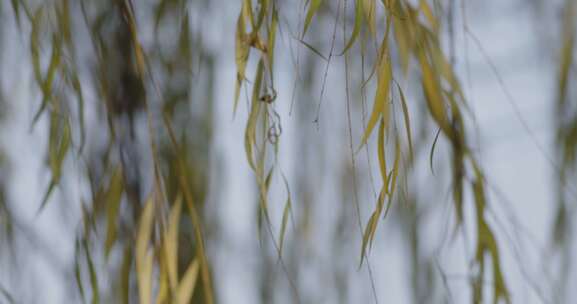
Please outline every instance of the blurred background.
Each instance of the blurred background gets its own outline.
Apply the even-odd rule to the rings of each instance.
[[[139,303],[135,240],[145,201],[154,198],[156,229],[150,244],[158,244],[164,221],[175,201],[184,200],[178,238],[177,271],[182,275],[191,261],[199,258],[202,268],[190,303],[467,303],[499,301],[517,303],[573,303],[577,269],[571,258],[576,252],[574,226],[577,129],[573,64],[576,0],[515,0],[353,1],[95,0],[4,0],[0,6],[0,303]],[[395,195],[386,196],[391,206],[378,219],[373,241],[362,253],[366,227],[379,201],[382,185],[376,129],[365,145],[360,145],[372,111],[377,82],[374,69],[389,18],[403,19],[409,9],[424,10],[429,6],[439,28],[426,19],[459,82],[466,103],[460,104],[469,153],[482,169],[486,204],[480,214],[472,188],[464,187],[461,221],[454,206],[456,149],[430,116],[421,85],[420,67],[416,58],[404,68],[401,38],[390,33],[391,59],[396,84],[391,84],[390,133],[401,134],[385,138],[388,169],[399,163]],[[249,2],[256,16],[267,5],[261,37],[266,47],[255,40],[246,62],[246,76],[239,79],[239,28]],[[478,253],[480,216],[490,228],[498,249],[489,253],[495,266],[482,270]],[[362,23],[354,45],[341,54],[355,29],[357,4],[375,8],[376,38],[372,37],[370,20]],[[413,138],[409,152],[399,89],[403,90]],[[494,273],[502,272],[508,295],[500,299]],[[159,294],[162,265],[153,270],[152,294]],[[310,7],[320,3],[308,25]],[[272,24],[276,23],[276,38],[271,38]],[[476,172],[470,163],[462,170]]]

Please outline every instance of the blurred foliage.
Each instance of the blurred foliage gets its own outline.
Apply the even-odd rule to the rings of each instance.
[[[316,110],[315,125],[320,126],[321,114],[329,65],[342,60],[345,68],[348,150],[340,168],[334,168],[340,185],[331,248],[335,256],[326,267],[332,271],[334,284],[337,299],[346,303],[349,267],[356,259],[346,254],[347,241],[361,235],[359,244],[354,244],[360,267],[367,267],[373,295],[378,302],[369,257],[383,219],[399,221],[410,255],[413,302],[424,302],[435,295],[433,289],[443,283],[432,279],[437,262],[421,255],[424,204],[416,191],[420,167],[433,170],[437,141],[448,146],[448,174],[431,172],[437,184],[443,176],[450,176],[453,217],[452,238],[473,226],[474,255],[469,256],[471,302],[511,302],[495,221],[490,216],[487,174],[471,144],[470,131],[474,117],[454,66],[454,45],[445,48],[448,33],[452,36],[454,1],[358,0],[284,2],[272,0],[241,0],[236,22],[234,45],[236,72],[231,112],[239,116],[243,88],[246,92],[246,112],[244,138],[246,159],[256,186],[256,228],[259,234],[261,271],[260,296],[262,303],[277,302],[276,286],[287,286],[289,302],[301,303],[331,302],[328,295],[309,292],[304,279],[310,264],[323,262],[310,252],[311,227],[323,210],[316,189],[331,163],[321,157],[328,149],[304,127]],[[34,128],[47,131],[46,164],[51,176],[38,211],[42,212],[58,193],[67,191],[66,178],[81,178],[89,189],[79,199],[83,216],[76,232],[74,275],[80,302],[102,303],[216,303],[220,281],[215,280],[209,244],[217,238],[208,203],[215,186],[213,132],[224,120],[215,116],[215,90],[224,85],[217,82],[217,53],[207,45],[201,15],[212,7],[211,1],[163,0],[134,1],[128,0],[11,0],[9,13],[27,44],[33,78],[40,94],[31,123]],[[577,144],[577,117],[570,101],[575,32],[575,1],[567,0],[564,7],[562,47],[559,59],[556,138],[559,157],[559,208],[553,236],[559,245],[566,245],[569,230],[567,186],[574,179]],[[280,90],[277,55],[284,28],[307,54],[296,58],[295,101],[313,100],[320,88],[319,103],[296,102],[297,139],[291,148],[299,158],[298,169],[284,172],[279,151],[285,142],[282,120],[286,118],[277,105]],[[10,203],[5,200],[6,161],[0,148],[0,241],[13,234]],[[372,189],[374,202],[367,221],[360,212],[361,188]],[[364,130],[359,137],[352,130],[351,115],[361,113]],[[286,19],[294,18],[299,13],[297,33],[283,27]],[[362,171],[356,159],[364,152],[369,166]],[[282,199],[282,208],[271,208],[271,200]],[[282,191],[271,191],[276,181],[282,184]],[[380,177],[373,180],[371,160]],[[403,203],[406,208],[390,209],[395,202]],[[424,166],[420,156],[429,156],[429,164]],[[449,302],[450,296],[445,292],[439,301]],[[320,64],[327,64],[324,75],[319,74]],[[368,149],[376,136],[376,150]],[[279,220],[272,210],[281,209]]]

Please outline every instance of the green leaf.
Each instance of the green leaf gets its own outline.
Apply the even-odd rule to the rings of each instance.
[[[374,37],[376,36],[376,1],[374,0],[361,0],[363,1],[363,5],[362,5],[365,16],[365,18],[367,21],[369,29],[370,34]]]
[[[256,127],[261,101],[259,100],[259,96],[261,88],[262,79],[263,77],[264,65],[262,60],[260,60],[257,69],[256,78],[254,82],[253,88],[253,92],[250,112],[245,131],[245,150],[249,164],[252,170],[256,172],[256,169],[253,152],[253,147],[256,143]]]
[[[396,137],[395,140],[395,158],[392,171],[390,175],[391,175],[391,182],[390,187],[388,192],[389,198],[389,203],[387,207],[387,212],[385,212],[385,217],[391,204],[394,192],[396,188],[398,173],[399,175],[399,166],[401,155],[400,142],[398,137]]]
[[[352,33],[344,49],[343,50],[340,55],[342,55],[353,45],[357,38],[361,28],[363,11],[362,2],[364,0],[357,0],[356,2],[355,15],[355,21]]]
[[[248,40],[248,36],[246,32],[244,19],[242,13],[238,17],[235,40],[235,56],[237,69],[237,73],[235,91],[234,100],[233,113],[236,113],[240,91],[242,84],[245,79],[246,66],[248,61],[249,55],[250,46]]]
[[[359,269],[362,264],[364,260],[365,255],[367,255],[366,248],[371,238],[371,234],[373,230],[373,226],[375,226],[377,221],[378,221],[378,215],[376,211],[374,211],[371,216],[367,225],[365,228],[365,233],[364,231],[361,249],[361,258],[359,266]]]
[[[438,128],[429,154],[429,163],[432,174],[434,175],[434,168],[433,164],[434,154],[435,149],[439,136],[441,132],[441,128]]]
[[[107,229],[105,245],[105,257],[109,257],[110,250],[114,244],[117,238],[117,225],[119,208],[122,196],[124,186],[123,181],[122,171],[119,165],[114,171],[113,175],[110,179],[108,190],[105,197],[107,214],[106,218],[107,222]]]
[[[286,201],[283,213],[279,241],[280,239],[279,252],[279,258],[283,257],[282,256],[282,253],[284,241],[285,234],[288,221],[291,212],[292,206],[291,199],[291,195],[287,179],[286,178],[283,173],[283,178],[285,185],[285,186],[287,193],[287,201]]]
[[[385,124],[384,119],[381,119],[381,121],[378,134],[378,158],[380,171],[383,182],[384,188],[387,189],[387,172],[386,159],[384,143],[385,141]]]
[[[298,39],[299,42],[301,43],[310,50],[314,53],[320,57],[324,60],[328,62],[328,58],[325,56],[313,46],[308,43],[302,39]]]
[[[80,265],[79,258],[79,250],[80,245],[78,240],[76,240],[75,247],[75,260],[74,267],[75,277],[75,281],[79,291],[82,302],[82,303],[86,303],[85,294],[85,293],[82,282]]]
[[[127,245],[124,250],[123,258],[120,271],[121,271],[120,275],[121,291],[122,303],[129,304],[130,286],[130,272],[132,264],[133,258],[133,253],[131,245]]]
[[[40,116],[43,112],[47,106],[48,102],[52,100],[52,86],[58,67],[59,69],[61,58],[61,46],[60,39],[54,34],[52,44],[52,54],[50,62],[45,78],[39,82],[43,95],[42,103],[39,109],[34,116],[33,120],[33,124],[36,123]],[[38,52],[38,50],[35,51]]]
[[[83,240],[83,245],[85,252],[86,259],[89,271],[90,280],[92,291],[92,304],[98,304],[99,302],[99,289],[97,277],[96,272],[88,246],[86,239]]]
[[[302,35],[302,37],[304,37],[312,20],[312,19],[316,13],[322,3],[322,0],[311,0],[309,4],[308,10],[305,19],[304,27]]]
[[[274,53],[276,38],[276,33],[278,25],[278,13],[275,6],[273,1],[272,15],[271,19],[271,23],[268,30],[268,42],[267,46],[268,64],[268,69],[270,73],[271,84],[275,82],[273,82]]]

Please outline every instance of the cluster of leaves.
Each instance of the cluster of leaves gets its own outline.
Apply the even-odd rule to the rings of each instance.
[[[180,21],[169,27],[178,33],[176,47],[169,53],[155,53],[142,44],[133,3],[129,0],[83,1],[53,0],[34,5],[22,0],[11,0],[14,14],[20,26],[30,25],[29,45],[34,77],[42,94],[41,103],[32,123],[47,115],[49,127],[47,158],[52,177],[41,206],[45,206],[62,178],[66,157],[72,153],[88,158],[86,174],[92,191],[89,205],[83,203],[84,227],[78,239],[76,266],[78,285],[84,299],[81,258],[85,257],[94,303],[99,302],[98,272],[93,263],[98,221],[106,221],[106,236],[102,246],[106,258],[122,243],[124,256],[119,275],[124,302],[129,302],[131,270],[135,269],[140,303],[188,302],[197,288],[197,276],[201,276],[204,303],[213,303],[209,265],[204,246],[201,206],[207,185],[194,183],[200,161],[186,158],[190,151],[185,134],[177,134],[171,124],[186,121],[177,115],[190,97],[192,43],[188,15],[179,15],[178,11],[186,11],[186,0],[158,0],[154,8],[155,39],[162,35],[158,32],[167,19],[177,16]],[[476,253],[473,258],[478,270],[473,286],[473,303],[483,302],[483,285],[489,257],[492,264],[494,302],[510,299],[502,273],[496,237],[486,215],[486,181],[482,169],[468,143],[464,113],[469,110],[459,80],[441,46],[441,22],[435,9],[427,1],[381,0],[355,0],[354,25],[341,53],[354,57],[358,44],[362,56],[369,48],[368,43],[375,43],[376,54],[371,74],[362,84],[363,88],[375,78],[376,87],[372,109],[360,142],[359,149],[367,144],[373,134],[377,133],[377,156],[382,184],[376,205],[364,229],[361,247],[361,265],[375,238],[379,220],[386,216],[400,185],[404,161],[414,161],[409,105],[400,82],[413,74],[418,76],[424,101],[430,117],[451,148],[453,198],[457,229],[461,228],[465,220],[464,194],[470,189],[473,195],[476,230]],[[274,81],[274,51],[280,12],[276,0],[243,0],[236,26],[235,51],[237,67],[233,111],[237,111],[242,88],[252,86],[245,132],[245,149],[248,163],[256,178],[259,200],[258,208],[259,226],[265,225],[274,241],[280,258],[292,205],[288,181],[278,164],[277,157],[282,130],[280,116],[275,110],[277,93]],[[566,100],[574,42],[573,24],[574,2],[569,5],[559,81],[559,112],[568,112]],[[85,151],[85,143],[91,143],[83,115],[89,105],[95,110],[103,108],[109,134],[103,152]],[[146,113],[151,164],[152,187],[141,186],[145,179],[131,171],[141,167],[135,154],[139,149],[134,118]],[[283,178],[288,197],[284,207],[278,244],[271,230],[268,202],[270,186],[275,173]],[[560,139],[564,163],[573,164],[576,144],[575,127],[562,125]],[[329,1],[309,0],[301,35],[301,43],[321,9],[331,6]],[[191,221],[194,252],[179,253],[183,239],[180,227],[185,220]],[[84,24],[92,43],[88,51],[78,48],[81,35],[77,29],[80,23]],[[396,125],[392,108],[398,102],[402,110],[406,141]],[[85,105],[86,83],[94,84],[89,88],[104,102],[97,104]],[[256,57],[254,77],[247,76],[252,56]],[[155,115],[161,118],[164,134],[154,127]],[[156,113],[151,92],[156,92],[161,106]],[[188,218],[181,217],[183,201],[189,209]],[[97,59],[86,65],[87,54]],[[388,150],[393,150],[391,167],[389,162]],[[152,71],[162,71],[158,81]],[[369,40],[357,39],[367,32]]]
[[[420,75],[422,90],[428,111],[439,130],[449,142],[452,149],[453,198],[458,229],[464,220],[464,187],[469,184],[474,194],[477,229],[477,252],[474,259],[480,270],[473,285],[473,302],[477,303],[482,301],[483,294],[479,286],[483,282],[486,256],[490,256],[493,264],[494,286],[494,301],[509,300],[508,292],[502,275],[498,250],[494,234],[489,224],[485,213],[486,199],[484,192],[485,179],[480,166],[467,143],[465,125],[463,121],[463,111],[467,111],[467,105],[457,77],[454,72],[441,47],[440,40],[440,21],[427,1],[421,0],[416,7],[408,1],[398,0],[382,0],[382,9],[385,22],[384,31],[379,31],[376,20],[381,14],[376,0],[359,0],[355,2],[354,25],[351,35],[342,53],[350,53],[360,33],[366,28],[372,40],[376,42],[380,33],[382,38],[372,72],[368,79],[363,80],[363,87],[376,74],[376,89],[372,110],[361,140],[361,147],[366,144],[377,124],[379,123],[377,151],[382,181],[382,186],[376,207],[371,216],[364,232],[361,252],[361,264],[366,253],[367,246],[373,243],[379,219],[386,215],[396,188],[400,168],[399,163],[402,155],[399,131],[391,122],[392,86],[397,83],[407,136],[409,160],[413,157],[409,115],[404,93],[396,80],[396,75],[408,76],[412,58],[416,58],[417,64],[416,72]],[[323,1],[310,1],[305,21],[303,33],[307,30],[316,13],[323,6]],[[385,144],[391,135],[395,153],[393,168],[388,170]],[[398,74],[392,59],[393,50],[395,46],[400,65]],[[361,51],[365,51],[367,41],[362,41]],[[468,171],[472,171],[472,178],[467,177]],[[384,207],[388,197],[388,205]]]
[[[262,229],[263,220],[270,233],[270,216],[268,210],[268,194],[270,186],[277,164],[277,158],[279,141],[282,131],[280,116],[275,110],[276,92],[273,72],[275,43],[279,17],[275,2],[270,0],[258,1],[258,9],[254,11],[252,0],[243,0],[237,23],[235,43],[236,42],[235,52],[237,69],[237,76],[235,92],[234,111],[236,111],[241,88],[246,78],[246,71],[252,49],[260,55],[252,85],[252,92],[248,119],[246,124],[244,145],[249,165],[255,175],[259,190],[259,206],[258,211],[259,225]],[[280,258],[281,254],[287,225],[291,210],[291,200],[288,182],[283,172],[279,170],[285,184],[288,196],[283,212],[279,243],[274,242]],[[267,153],[267,149],[273,149],[274,157],[270,162]]]
[[[131,296],[131,272],[135,271],[140,303],[149,303],[154,296],[156,303],[188,303],[193,295],[206,303],[213,303],[213,294],[199,211],[205,196],[206,186],[195,182],[202,171],[200,160],[190,159],[190,149],[185,131],[176,133],[173,124],[186,131],[191,120],[181,116],[187,115],[192,68],[192,42],[186,0],[159,0],[153,8],[156,45],[148,46],[142,44],[134,10],[142,5],[129,0],[85,1],[56,0],[37,3],[32,1],[16,0],[11,2],[14,14],[23,33],[29,24],[30,52],[34,76],[42,94],[41,104],[34,117],[34,125],[44,116],[49,116],[49,131],[47,157],[52,177],[40,208],[44,208],[62,179],[66,157],[71,154],[85,161],[81,175],[87,179],[92,191],[87,205],[83,200],[83,228],[77,239],[76,280],[83,299],[86,295],[82,265],[86,265],[93,304],[100,301],[99,275],[93,261],[100,258],[97,248],[102,248],[105,260],[119,247],[123,247],[124,257],[118,276],[121,298],[127,304]],[[140,173],[143,166],[137,123],[144,113],[146,118],[148,145],[152,161],[149,172]],[[164,52],[153,52],[163,48],[159,39],[166,28],[176,33],[174,47]],[[97,123],[108,127],[95,134],[86,131],[84,113],[95,114]],[[186,241],[179,229],[183,221],[192,222],[191,241]],[[99,221],[106,221],[105,240],[99,241]],[[210,132],[204,127],[199,140],[209,141]],[[181,219],[182,200],[186,203],[189,213]],[[94,103],[84,104],[87,95],[97,96]],[[146,176],[153,176],[152,187],[145,186]],[[179,252],[178,243],[192,245]],[[153,124],[159,121],[165,128],[157,129]],[[48,57],[45,50],[47,45],[52,49]],[[160,111],[151,101],[157,101]],[[141,200],[145,196],[149,197],[146,203]],[[180,22],[171,22],[176,17]],[[104,136],[105,147],[101,147]]]
[[[565,1],[564,14],[562,20],[562,27],[563,31],[562,40],[562,45],[560,54],[557,84],[556,119],[557,140],[560,161],[561,165],[559,169],[558,176],[560,204],[557,214],[555,234],[554,239],[560,244],[564,243],[568,231],[566,225],[568,224],[565,218],[567,210],[566,197],[571,191],[565,190],[571,174],[575,170],[577,151],[577,118],[575,107],[569,102],[572,97],[570,82],[573,76],[571,70],[574,61],[576,16],[577,12],[577,4],[573,1]]]
[[[573,68],[574,62],[577,8],[576,1],[566,0],[564,4],[561,22],[562,35],[558,63],[556,99],[554,117],[556,134],[555,143],[558,162],[551,161],[556,170],[557,176],[557,194],[559,202],[555,215],[552,239],[554,240],[554,248],[561,249],[562,257],[562,274],[557,284],[562,285],[563,281],[567,282],[568,269],[571,262],[570,238],[572,230],[570,217],[574,209],[570,203],[575,197],[576,193],[571,181],[575,179],[575,173],[577,162],[577,110],[571,100],[576,97],[570,82],[575,79]],[[557,298],[560,302],[564,295],[560,292]]]

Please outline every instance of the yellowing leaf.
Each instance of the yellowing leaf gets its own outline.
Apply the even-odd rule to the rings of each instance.
[[[376,1],[374,0],[361,0],[363,1],[363,5],[362,5],[365,16],[365,18],[368,24],[370,34],[374,37],[376,36]]]
[[[361,258],[360,262],[359,267],[361,266],[364,260],[365,255],[367,255],[366,248],[369,242],[369,241],[372,237],[373,226],[375,226],[378,219],[379,218],[377,212],[373,212],[367,225],[365,228],[365,233],[364,231],[361,249]]]
[[[156,304],[161,304],[166,303],[168,298],[169,298],[170,293],[170,289],[168,279],[168,275],[166,269],[166,265],[163,263],[159,263],[158,268],[159,266],[158,277],[158,289],[156,297]],[[160,255],[163,256],[162,252]]]
[[[391,175],[392,175],[391,183],[390,188],[388,193],[389,195],[389,206],[392,199],[393,195],[393,194],[396,188],[397,179],[399,172],[399,166],[401,155],[400,142],[398,137],[396,137],[395,140],[395,158]]]
[[[287,179],[286,178],[283,173],[283,178],[287,192],[287,200],[284,208],[281,227],[280,235],[279,240],[280,238],[279,251],[279,258],[282,257],[282,253],[286,229],[289,217],[292,207],[291,199],[291,195]]]
[[[85,251],[86,259],[88,265],[90,281],[91,282],[92,294],[92,304],[98,304],[99,302],[99,287],[96,272],[88,245],[87,241],[84,238],[83,242],[83,246]]]
[[[341,54],[342,55],[353,45],[356,40],[357,37],[360,32],[362,21],[362,15],[363,11],[362,2],[364,0],[357,0],[356,2],[355,17],[355,21],[353,29],[351,36]]]
[[[248,41],[247,33],[246,32],[244,19],[242,13],[238,18],[236,31],[235,42],[235,56],[237,69],[237,73],[235,91],[233,113],[236,113],[237,106],[240,93],[240,89],[245,78],[246,67],[249,55],[249,51],[250,47]]]
[[[131,245],[127,245],[124,250],[123,258],[120,271],[120,284],[122,303],[129,303],[130,287],[130,272],[132,264],[133,258],[133,253]]]
[[[404,122],[407,135],[409,150],[410,158],[413,160],[414,156],[411,131],[410,126],[410,121],[407,104],[404,94],[399,84],[397,82],[397,86],[401,99],[402,110],[403,112],[404,118]]]
[[[437,77],[436,77],[426,59],[424,54],[420,54],[421,67],[422,71],[422,82],[429,111],[436,123],[447,136],[452,139],[452,131],[446,114],[445,107],[442,96],[441,88]]]
[[[34,116],[33,123],[36,123],[40,116],[46,108],[48,104],[52,99],[52,85],[56,76],[57,69],[59,68],[61,59],[61,44],[59,38],[54,34],[52,44],[52,54],[49,66],[45,77],[38,82],[43,94],[41,105],[39,109]],[[38,56],[40,54],[35,54]],[[39,61],[37,64],[39,65]],[[38,52],[38,50],[35,51]]]
[[[253,13],[252,4],[252,0],[243,0],[241,12],[241,15],[244,20],[248,20],[253,28],[253,32],[256,26]]]
[[[388,124],[389,116],[389,100],[388,102],[390,84],[392,77],[392,68],[390,62],[384,58],[380,64],[380,70],[378,80],[378,84],[373,105],[373,108],[368,123],[361,141],[359,149],[366,143],[379,118],[382,116],[385,129],[385,131]]]
[[[269,29],[268,36],[267,53],[268,57],[268,68],[270,75],[271,83],[273,83],[273,78],[274,56],[274,51],[276,39],[276,34],[278,23],[278,14],[273,3],[271,22]]]
[[[181,281],[178,286],[177,294],[177,299],[176,304],[185,304],[189,303],[192,297],[193,293],[196,283],[199,271],[199,262],[195,259],[190,265],[186,271]]]
[[[320,6],[322,2],[322,0],[311,0],[309,4],[309,6],[305,19],[304,27],[302,37],[305,35],[314,15],[315,15]]]
[[[178,279],[178,233],[180,221],[181,208],[182,204],[182,200],[179,196],[173,206],[169,216],[168,229],[166,232],[164,240],[164,249],[165,253],[167,270],[168,274],[168,280],[170,284],[171,290],[176,290]]]
[[[427,2],[427,0],[421,0],[419,6],[425,17],[432,27],[435,32],[438,32],[439,28],[439,22],[438,22],[436,17],[435,17],[431,8]]]
[[[136,259],[137,279],[139,296],[141,304],[151,304],[152,278],[153,256],[148,247],[154,223],[154,202],[152,196],[146,203],[141,215],[138,227],[138,232],[136,240]]]
[[[116,240],[117,234],[117,218],[123,190],[123,182],[122,171],[119,165],[115,170],[111,178],[105,200],[106,200],[107,218],[106,216],[107,224],[107,229],[105,245],[105,256],[108,257],[111,248]]]
[[[441,132],[441,128],[439,128],[436,133],[429,155],[429,162],[431,171],[433,174],[434,176],[434,169],[433,165],[434,153],[435,149],[439,136]]]
[[[386,184],[387,186],[387,172],[386,159],[384,143],[385,139],[385,124],[384,119],[381,119],[378,136],[378,157],[379,165],[381,176],[383,180],[383,185],[385,185],[385,189],[387,189]]]
[[[256,142],[256,127],[261,101],[259,100],[259,96],[261,88],[262,79],[264,67],[263,61],[261,60],[258,65],[257,69],[257,73],[253,89],[253,93],[250,112],[245,131],[245,150],[249,164],[252,170],[256,172],[256,169],[253,152],[253,147]]]

